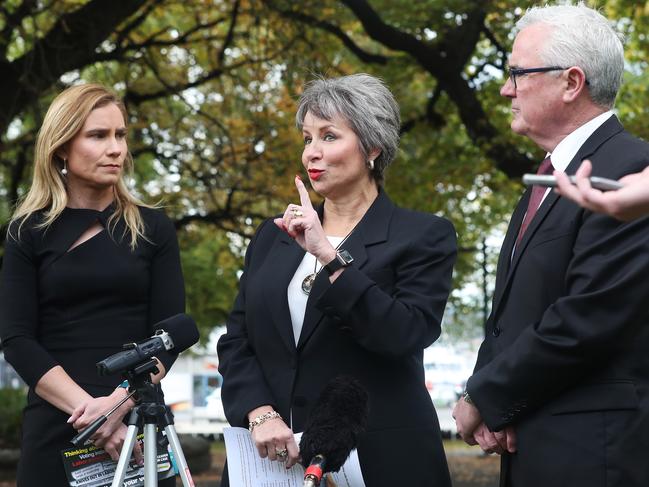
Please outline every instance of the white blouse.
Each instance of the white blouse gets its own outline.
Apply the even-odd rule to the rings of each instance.
[[[295,343],[297,346],[303,324],[307,302],[309,296],[302,291],[302,282],[311,273],[320,271],[322,266],[312,254],[306,252],[292,279],[288,285],[287,294]],[[326,236],[332,246],[337,247],[344,239],[344,237],[338,237]]]

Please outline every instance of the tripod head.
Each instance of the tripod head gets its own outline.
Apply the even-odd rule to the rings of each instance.
[[[135,392],[133,397],[137,405],[144,402],[154,403],[158,401],[158,397],[156,385],[151,381],[151,374],[157,374],[159,370],[155,359],[150,359],[145,362],[138,365],[132,369],[123,372],[123,377],[128,380],[130,392]]]

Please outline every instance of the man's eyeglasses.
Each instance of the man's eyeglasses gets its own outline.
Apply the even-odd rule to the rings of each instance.
[[[508,68],[509,76],[514,86],[514,89],[517,89],[517,85],[516,78],[518,76],[524,75],[532,73],[539,73],[555,71],[562,71],[568,69],[563,67],[555,66],[548,67],[526,68],[521,69],[513,68]]]

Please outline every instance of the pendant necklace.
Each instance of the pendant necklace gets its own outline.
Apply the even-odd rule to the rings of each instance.
[[[314,283],[317,277],[322,270],[324,266],[322,266],[318,271],[317,268],[318,261],[315,257],[314,271],[306,276],[303,280],[301,286],[302,291],[308,296],[310,293]],[[358,222],[352,229],[335,248],[336,253],[341,246],[349,237],[353,232],[358,224]]]

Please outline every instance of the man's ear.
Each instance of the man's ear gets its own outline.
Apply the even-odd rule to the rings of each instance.
[[[584,72],[580,67],[574,66],[567,69],[564,73],[566,85],[563,97],[565,103],[570,103],[577,99],[587,88],[588,82]]]

